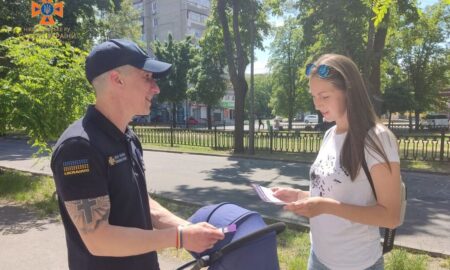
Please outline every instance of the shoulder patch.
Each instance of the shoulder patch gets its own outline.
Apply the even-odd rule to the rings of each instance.
[[[81,160],[64,161],[63,164],[63,168],[64,174],[65,176],[70,175],[81,174],[90,172],[90,169],[88,159],[79,159]]]

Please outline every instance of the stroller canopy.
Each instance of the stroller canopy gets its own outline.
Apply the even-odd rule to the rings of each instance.
[[[221,248],[244,237],[267,227],[267,226],[259,213],[251,211],[234,204],[228,203],[221,203],[221,204],[206,206],[201,208],[188,219],[193,223],[207,222],[219,228],[225,227],[231,224],[236,224],[237,228],[235,232],[226,233],[224,239],[216,243],[214,247],[201,253],[191,253],[197,260],[205,255],[211,255],[210,270],[247,270],[251,269],[266,270],[278,270],[279,268],[277,253],[276,239],[276,235],[275,231],[263,235],[256,239],[242,245],[237,245],[228,253],[221,255]]]

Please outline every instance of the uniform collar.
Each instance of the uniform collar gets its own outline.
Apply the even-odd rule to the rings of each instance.
[[[92,122],[99,129],[112,138],[117,141],[123,141],[130,137],[130,131],[128,127],[127,126],[124,134],[121,130],[120,130],[107,118],[99,111],[96,109],[94,105],[89,105],[85,117],[85,121]]]

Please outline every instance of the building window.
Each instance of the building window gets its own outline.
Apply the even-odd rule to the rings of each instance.
[[[157,10],[157,5],[156,1],[155,1],[151,3],[151,6],[152,14],[156,14]]]
[[[153,18],[153,26],[155,29],[158,25],[158,19],[157,18]]]
[[[195,22],[203,24],[205,23],[208,17],[207,15],[202,14],[192,11],[188,11],[187,16],[188,19]]]
[[[208,8],[209,10],[210,6],[210,0],[189,0],[188,2],[192,4],[203,8]]]

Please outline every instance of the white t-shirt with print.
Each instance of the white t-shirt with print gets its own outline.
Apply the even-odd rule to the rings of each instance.
[[[362,270],[372,265],[382,256],[382,249],[380,243],[379,227],[357,223],[331,214],[323,214],[310,219],[312,249],[320,261],[329,268],[333,270]],[[347,133],[335,134],[336,125],[328,130],[318,155],[310,170],[310,190],[311,196],[319,196],[332,198],[343,203],[362,206],[376,205],[376,201],[369,182],[362,167],[353,182],[348,173],[340,166],[340,153]],[[399,162],[398,148],[395,137],[382,125],[378,125],[368,132],[376,134],[390,162]],[[366,148],[365,155],[369,170],[373,165],[386,162],[372,150]]]

